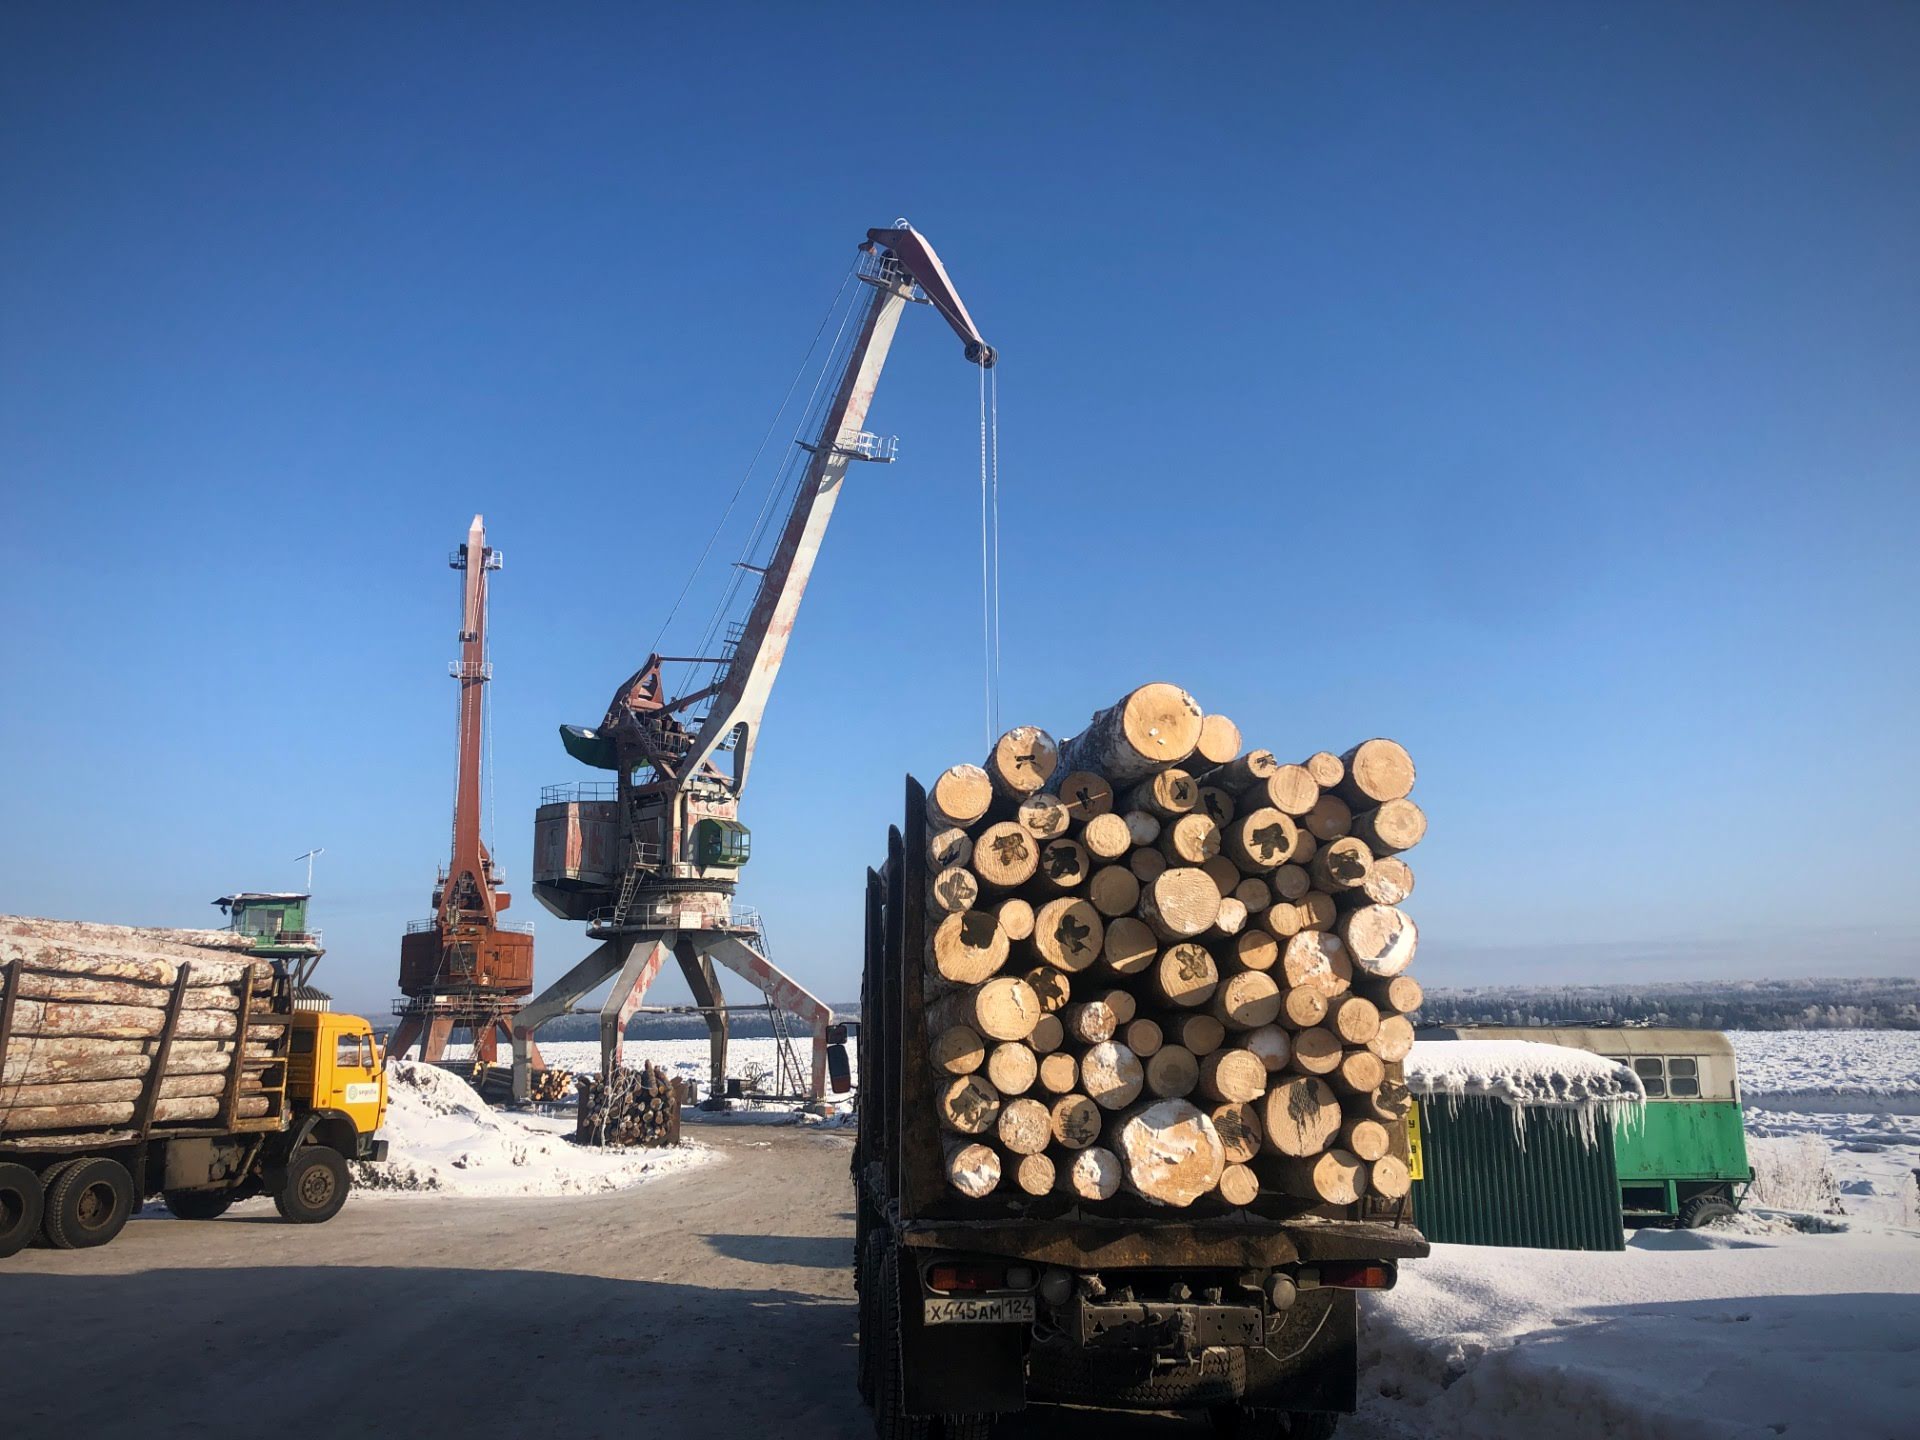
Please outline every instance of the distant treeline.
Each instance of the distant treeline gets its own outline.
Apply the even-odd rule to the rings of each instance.
[[[1418,1020],[1423,1024],[1562,1025],[1648,1024],[1723,1030],[1852,1029],[1920,1030],[1920,980],[1863,978],[1762,981],[1708,981],[1616,986],[1507,986],[1428,989]]]

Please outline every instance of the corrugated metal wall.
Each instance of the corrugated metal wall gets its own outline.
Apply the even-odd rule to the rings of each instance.
[[[1589,1250],[1623,1250],[1623,1224],[1614,1149],[1606,1123],[1600,1124],[1599,1143],[1589,1146],[1564,1117],[1539,1108],[1528,1112],[1524,1150],[1508,1105],[1485,1098],[1464,1099],[1456,1110],[1446,1099],[1424,1098],[1420,1104],[1425,1176],[1413,1186],[1414,1221],[1431,1242]]]

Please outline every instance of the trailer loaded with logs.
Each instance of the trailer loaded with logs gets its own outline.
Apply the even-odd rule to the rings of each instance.
[[[1356,1403],[1357,1290],[1391,1286],[1398,1261],[1427,1253],[1408,1212],[1407,1092],[1400,1071],[1422,994],[1410,972],[1418,930],[1402,906],[1414,884],[1405,855],[1425,834],[1409,753],[1386,738],[1291,758],[1242,744],[1239,729],[1172,684],[1138,687],[1062,743],[1032,725],[1001,735],[983,762],[951,765],[927,787],[908,780],[905,821],[868,884],[856,1257],[862,1311],[861,1384],[883,1435],[925,1433],[921,1417],[943,1416],[949,1433],[971,1433],[1032,1397],[1115,1408],[1208,1408],[1241,1435],[1315,1434]]]
[[[381,1059],[364,1018],[293,1007],[290,977],[282,962],[249,954],[254,938],[232,931],[162,930],[0,916],[0,1258],[38,1239],[60,1248],[85,1248],[112,1241],[145,1196],[157,1194],[181,1218],[212,1219],[249,1194],[269,1194],[284,1218],[309,1224],[331,1218],[347,1198],[349,1160],[384,1158],[384,1143],[374,1139],[387,1098]]]

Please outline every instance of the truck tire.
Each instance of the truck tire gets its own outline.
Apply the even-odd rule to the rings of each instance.
[[[885,1235],[869,1233],[862,1248],[856,1252],[856,1287],[858,1307],[857,1384],[862,1401],[871,1408],[877,1405],[876,1385],[877,1325],[877,1274],[881,1264]]]
[[[1677,1228],[1688,1229],[1698,1228],[1716,1221],[1733,1217],[1736,1212],[1735,1207],[1724,1197],[1715,1193],[1705,1193],[1693,1197],[1681,1206],[1677,1219]]]
[[[892,1245],[886,1245],[880,1267],[868,1273],[877,1281],[875,1315],[874,1376],[875,1397],[873,1410],[877,1440],[932,1440],[932,1419],[909,1415],[905,1410],[900,1328],[897,1256]]]
[[[943,1440],[989,1440],[995,1417],[991,1415],[969,1414],[965,1415],[945,1415],[940,1422],[940,1434]]]
[[[281,1217],[293,1223],[312,1224],[323,1223],[333,1218],[345,1203],[350,1186],[346,1162],[338,1152],[328,1146],[316,1144],[298,1147],[284,1166],[284,1181],[273,1199]]]
[[[170,1213],[177,1218],[192,1221],[209,1221],[222,1217],[235,1201],[234,1191],[227,1189],[196,1189],[192,1190],[171,1190],[163,1193],[163,1202]]]
[[[82,1157],[64,1166],[47,1188],[42,1230],[50,1245],[63,1249],[91,1248],[107,1244],[121,1233],[134,1208],[133,1184],[127,1170],[116,1161],[103,1157]]]
[[[11,1256],[27,1246],[41,1231],[45,1197],[41,1181],[33,1171],[17,1163],[0,1163],[0,1258]]]

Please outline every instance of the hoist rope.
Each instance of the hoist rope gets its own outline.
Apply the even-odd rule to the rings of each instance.
[[[981,533],[985,720],[989,752],[1000,732],[1001,648],[1001,564],[999,526],[997,438],[997,378],[989,367],[980,367],[981,485]]]

